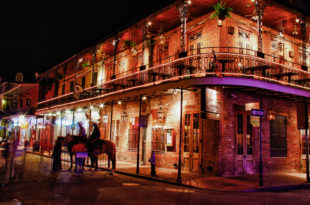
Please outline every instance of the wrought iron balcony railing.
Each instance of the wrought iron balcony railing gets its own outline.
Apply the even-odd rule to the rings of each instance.
[[[198,78],[212,76],[216,76],[220,71],[222,76],[246,78],[251,78],[298,88],[310,91],[310,72],[303,70],[304,66],[296,63],[266,55],[264,58],[256,57],[256,51],[238,48],[204,48],[188,52],[189,56],[181,58],[174,56],[170,57],[158,62],[154,62],[155,66],[142,71],[133,72],[133,70],[118,74],[115,79],[105,82],[98,82],[97,85],[84,89],[83,92],[77,93],[73,92],[43,101],[38,103],[38,109],[54,105],[66,103],[78,100],[117,93],[143,87],[151,86],[167,82],[188,78]],[[215,56],[212,51],[215,50]]]

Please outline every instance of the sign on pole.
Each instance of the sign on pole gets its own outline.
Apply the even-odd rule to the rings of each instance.
[[[253,116],[264,117],[264,110],[262,109],[252,109],[251,112],[252,117]]]
[[[255,116],[251,116],[250,121],[252,126],[255,127],[260,127],[260,117]]]

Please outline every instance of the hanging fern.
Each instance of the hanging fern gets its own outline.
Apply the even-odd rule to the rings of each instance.
[[[231,18],[231,14],[230,14],[233,10],[232,8],[228,7],[226,7],[226,3],[224,2],[225,3],[220,2],[220,3],[215,4],[213,7],[215,11],[215,12],[211,14],[210,18],[213,19],[213,18],[217,18],[221,20],[223,20],[227,17]]]
[[[137,45],[136,44],[136,43],[130,40],[124,40],[124,47],[127,48],[131,48]]]

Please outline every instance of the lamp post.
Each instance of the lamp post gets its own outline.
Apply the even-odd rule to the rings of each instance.
[[[180,183],[182,182],[181,175],[181,155],[182,145],[181,147],[182,143],[182,117],[183,113],[182,115],[183,107],[183,88],[181,88],[181,92],[180,96],[181,94],[180,107],[180,130],[179,147],[179,154],[178,169],[178,173],[177,182]]]

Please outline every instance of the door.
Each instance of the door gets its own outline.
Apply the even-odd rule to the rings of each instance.
[[[186,113],[184,122],[183,127],[184,132],[183,137],[183,160],[184,168],[194,172],[198,172],[199,171],[200,163],[200,146],[201,148],[200,141],[200,130],[201,124],[199,115],[201,114],[197,113]]]
[[[250,54],[250,50],[248,49],[251,49],[251,33],[242,29],[239,29],[238,35],[239,39],[238,45],[239,47],[239,53],[242,54]]]
[[[253,158],[253,138],[254,140],[253,132],[253,128],[251,124],[251,116],[249,112],[237,112],[236,117],[236,170],[237,174],[241,175],[248,174],[253,174],[255,168]]]

